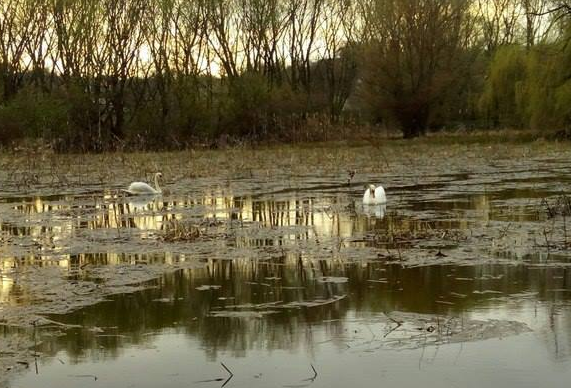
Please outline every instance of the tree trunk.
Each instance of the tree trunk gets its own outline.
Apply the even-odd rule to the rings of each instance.
[[[411,104],[398,110],[398,114],[396,118],[402,130],[404,139],[408,139],[418,137],[425,134],[429,119],[429,107],[427,106],[416,104]]]

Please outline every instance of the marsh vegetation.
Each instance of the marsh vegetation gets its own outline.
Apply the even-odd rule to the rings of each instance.
[[[358,379],[364,385],[381,378],[405,385],[422,380],[427,386],[441,386],[444,376],[460,383],[468,378],[454,364],[485,363],[478,377],[494,383],[519,381],[505,370],[504,365],[526,365],[534,370],[530,383],[567,381],[571,365],[569,334],[569,199],[569,152],[565,143],[505,141],[474,142],[467,145],[464,136],[393,141],[380,145],[243,148],[166,153],[96,154],[79,158],[45,151],[31,155],[13,155],[2,159],[0,203],[0,323],[3,327],[0,358],[3,383],[9,387],[90,384],[154,386],[158,384],[206,386],[229,378],[220,361],[231,371],[233,386],[300,385],[328,386],[339,383],[338,367],[363,370]],[[160,165],[169,192],[158,197],[142,198],[124,196],[121,191],[132,179],[151,180]],[[384,184],[390,206],[377,211],[360,205],[364,188],[370,181]],[[154,373],[124,373],[144,361],[153,363]],[[520,357],[509,352],[524,347]],[[348,170],[355,173],[348,184]],[[379,362],[388,367],[379,372]]]

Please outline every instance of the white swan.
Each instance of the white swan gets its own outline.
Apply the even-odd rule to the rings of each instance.
[[[363,196],[363,205],[375,205],[384,204],[387,202],[384,188],[381,186],[376,187],[375,185],[371,184],[366,190]]]
[[[162,178],[162,174],[159,172],[155,174],[155,188],[144,182],[134,182],[129,185],[128,189],[121,190],[129,195],[146,195],[161,194],[162,190],[159,185],[159,179]]]

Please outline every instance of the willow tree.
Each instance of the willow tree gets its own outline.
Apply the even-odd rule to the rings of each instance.
[[[486,121],[488,126],[497,127],[519,127],[524,124],[522,114],[525,109],[522,97],[522,92],[524,88],[526,75],[526,53],[522,46],[515,45],[501,47],[497,49],[491,61],[483,90],[479,100],[479,108]]]
[[[551,129],[556,130],[567,130],[571,125],[571,73],[570,69],[571,59],[571,7],[565,2],[548,2],[540,0],[522,0],[530,15],[525,21],[526,33],[521,44],[504,45],[496,49],[490,61],[483,89],[478,102],[480,112],[490,127],[529,127],[539,130]],[[544,39],[549,33],[553,37]],[[538,27],[542,22],[544,27]]]
[[[362,86],[363,97],[373,111],[379,112],[383,120],[393,122],[401,128],[405,139],[424,134],[431,121],[431,116],[437,106],[455,98],[453,92],[466,75],[468,71],[466,56],[474,35],[474,19],[471,12],[471,0],[371,0],[363,6],[364,18],[369,26],[369,36],[365,51],[366,58]]]
[[[27,49],[34,41],[38,35],[38,30],[39,24],[36,15],[37,6],[33,2],[24,0],[8,0],[0,2],[0,75],[2,79],[1,87],[3,100],[6,101],[14,96],[21,87],[25,76],[29,69],[30,61],[25,61],[28,54]]]

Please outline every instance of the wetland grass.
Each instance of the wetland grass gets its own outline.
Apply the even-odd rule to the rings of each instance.
[[[197,240],[202,234],[200,227],[193,224],[189,222],[185,222],[175,219],[167,221],[164,225],[164,229],[163,234],[161,237],[162,241],[169,242],[189,242]]]
[[[447,167],[447,162],[467,166],[471,164],[470,158],[485,158],[489,159],[525,157],[533,153],[556,152],[566,148],[565,143],[549,142],[525,132],[525,137],[509,132],[490,133],[482,131],[470,134],[439,133],[411,141],[385,138],[378,142],[339,142],[284,145],[268,145],[255,148],[239,147],[220,150],[201,149],[172,152],[117,152],[102,154],[88,154],[80,156],[72,154],[58,154],[46,149],[34,151],[3,152],[0,158],[0,178],[4,188],[50,191],[74,190],[77,186],[99,187],[110,184],[118,189],[134,179],[149,180],[154,172],[161,170],[172,183],[180,180],[212,177],[269,176],[276,174],[300,175],[310,171],[339,174],[340,181],[357,181],[360,174],[381,174],[427,166],[438,170]],[[354,172],[347,180],[347,171]]]
[[[568,248],[565,223],[570,211],[569,198],[556,200],[545,187],[547,205],[541,209],[543,218],[529,222],[512,214],[509,201],[502,196],[514,186],[513,176],[504,179],[503,174],[517,175],[518,184],[537,189],[525,181],[533,176],[518,165],[521,157],[533,164],[532,172],[551,167],[542,160],[555,160],[565,166],[568,145],[543,141],[518,142],[481,134],[466,142],[462,136],[431,136],[413,141],[387,140],[381,143],[290,145],[153,153],[119,153],[78,155],[59,155],[45,151],[36,154],[0,156],[2,247],[3,279],[18,281],[6,289],[24,288],[28,307],[6,306],[3,312],[6,325],[23,326],[43,314],[65,314],[105,300],[112,295],[131,293],[148,288],[166,273],[211,266],[245,290],[253,280],[265,299],[241,301],[245,307],[229,306],[201,318],[240,319],[261,315],[269,321],[274,317],[266,311],[295,312],[345,311],[355,297],[351,288],[359,281],[352,274],[353,269],[381,264],[391,268],[481,265],[524,263],[520,256],[503,258],[502,252],[513,252],[517,233],[524,233],[522,256],[548,248],[553,253],[555,241],[566,241],[561,250]],[[378,320],[388,328],[383,340],[376,338],[369,345],[401,348],[459,342],[525,331],[525,327],[506,323],[466,321],[436,315],[392,314],[390,318]],[[173,192],[135,209],[126,199],[113,194],[135,178],[148,180],[159,167],[170,182]],[[383,219],[358,214],[363,183],[373,180],[386,184],[390,210]],[[367,285],[362,291],[365,298],[404,292],[400,285],[375,294],[371,289],[390,286],[393,279],[370,272],[363,275]],[[463,311],[461,302],[431,296],[429,301],[441,311]],[[540,207],[536,192],[520,207],[525,216]],[[240,266],[255,269],[257,277],[240,278]],[[327,294],[304,293],[313,287],[327,289]],[[565,263],[544,261],[539,265],[556,267]],[[283,293],[292,293],[289,300],[276,299]],[[266,287],[267,277],[281,280]],[[534,245],[530,241],[536,237],[547,241]],[[29,263],[11,269],[11,262]],[[560,179],[555,171],[549,179]]]

